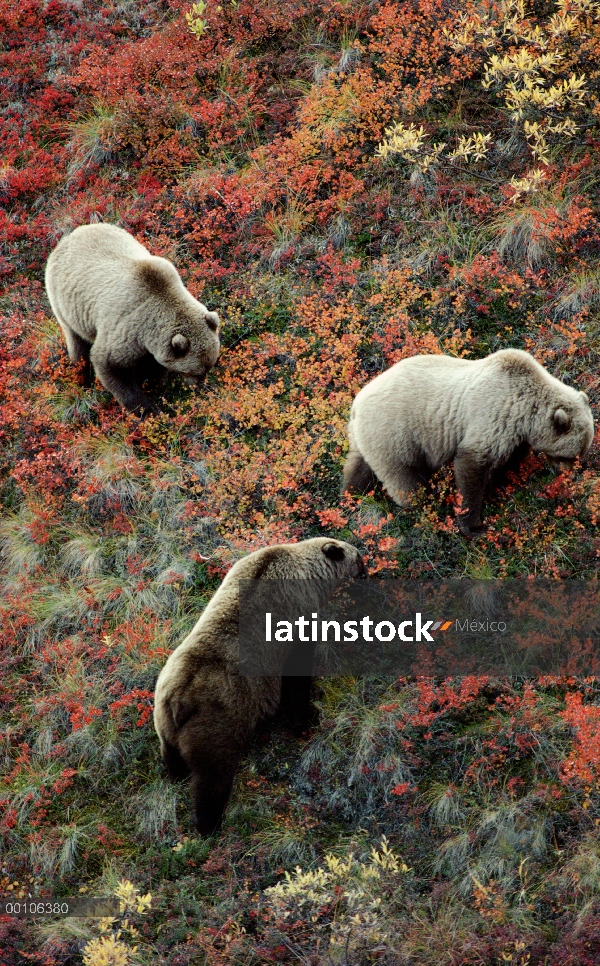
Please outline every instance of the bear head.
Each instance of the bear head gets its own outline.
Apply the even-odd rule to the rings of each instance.
[[[220,329],[220,319],[216,312],[207,310],[201,303],[197,302],[196,306],[188,304],[176,311],[172,332],[164,348],[164,358],[157,360],[171,371],[184,375],[188,381],[200,384],[210,369],[214,367],[219,355],[220,347],[219,333]]]
[[[545,405],[541,406],[535,416],[533,430],[528,441],[535,451],[544,453],[552,462],[572,464],[576,458],[585,456],[592,444],[594,437],[594,424],[588,398],[585,392],[576,390],[557,381],[559,389],[552,388],[548,395]]]
[[[146,335],[146,347],[160,364],[170,371],[182,374],[192,381],[200,383],[218,359],[220,347],[220,320],[217,313],[209,310],[189,293],[183,284],[175,267],[164,258],[151,257],[137,262],[136,269],[148,296],[147,304],[152,318],[148,323]]]
[[[361,556],[356,548],[344,541],[323,537],[317,537],[290,544],[278,544],[255,552],[237,562],[226,577],[226,582],[234,578],[277,580],[323,580],[352,579],[366,577],[366,569]]]
[[[303,541],[297,544],[289,545],[287,549],[291,551],[291,559],[292,567],[298,566],[297,576],[318,579],[326,579],[361,578],[366,576],[366,568],[361,556],[357,549],[347,542],[330,538],[317,537]]]

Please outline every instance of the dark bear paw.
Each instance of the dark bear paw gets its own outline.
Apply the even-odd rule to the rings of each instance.
[[[460,533],[467,539],[473,539],[485,532],[487,528],[484,524],[469,524],[459,518],[458,525]]]

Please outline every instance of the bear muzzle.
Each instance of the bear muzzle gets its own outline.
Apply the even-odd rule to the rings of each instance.
[[[183,373],[186,383],[198,387],[202,386],[209,371],[214,368],[218,361],[218,348],[217,351],[203,357],[201,363],[198,359],[199,364],[197,370],[193,372]]]
[[[565,468],[572,468],[577,460],[583,460],[590,448],[590,443],[586,440],[578,454],[573,457],[562,456],[548,457],[548,459],[553,468],[559,471]]]
[[[197,388],[201,387],[204,383],[206,379],[207,373],[214,367],[208,366],[205,370],[199,373],[189,374],[184,374],[184,381],[189,385]]]
[[[205,374],[201,375],[185,375],[184,380],[185,384],[190,386],[196,388],[200,387],[205,380]]]
[[[548,457],[548,460],[553,469],[558,473],[562,471],[566,468],[572,468],[575,462],[576,458],[558,457]]]

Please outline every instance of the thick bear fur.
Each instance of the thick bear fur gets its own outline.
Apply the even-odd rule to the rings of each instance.
[[[230,795],[237,766],[247,750],[257,724],[263,719],[273,716],[286,701],[295,728],[300,729],[310,721],[310,677],[248,677],[240,675],[238,634],[239,579],[307,580],[306,613],[323,604],[315,585],[335,579],[365,576],[364,564],[357,550],[346,542],[325,538],[315,538],[294,544],[278,545],[256,551],[234,564],[192,631],[170,656],[159,676],[155,691],[154,720],[163,759],[173,780],[183,779],[191,774],[197,827],[202,835],[212,834],[219,825]],[[295,645],[275,643],[267,656],[269,665],[284,670]]]
[[[47,294],[53,311],[64,333],[70,358],[74,362],[86,360],[86,384],[91,385],[91,364],[99,380],[125,408],[140,415],[159,411],[139,385],[144,379],[163,380],[169,371],[183,374],[198,383],[215,364],[219,354],[219,317],[194,298],[185,288],[175,267],[166,259],[152,256],[133,236],[117,226],[99,223],[81,226],[62,238],[48,259],[45,277]]]
[[[456,485],[463,502],[458,527],[469,537],[481,528],[484,491],[493,474],[507,464],[516,453],[522,454],[530,448],[558,462],[570,463],[588,451],[594,438],[594,425],[587,394],[565,385],[546,371],[529,353],[507,348],[475,362],[443,355],[419,355],[402,360],[372,380],[360,391],[353,402],[348,429],[350,448],[344,468],[342,491],[367,492],[378,478],[392,498],[400,505],[439,468],[453,460]]]

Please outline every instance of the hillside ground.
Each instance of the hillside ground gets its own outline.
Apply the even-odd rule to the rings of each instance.
[[[375,577],[599,577],[600,463],[598,439],[584,464],[557,475],[543,459],[531,456],[486,505],[487,531],[471,543],[458,534],[452,474],[446,469],[401,512],[382,491],[339,502],[350,400],[370,378],[399,359],[424,351],[476,358],[509,346],[527,349],[556,376],[588,393],[597,422],[600,415],[600,5],[592,1],[452,0],[210,0],[191,6],[179,0],[0,0],[0,280],[0,580],[0,897],[120,894],[124,912],[111,921],[69,919],[28,922],[0,916],[0,965],[123,966],[127,963],[209,966],[268,963],[568,966],[600,965],[600,700],[596,679],[325,680],[316,685],[320,724],[300,738],[261,730],[240,773],[221,834],[202,840],[193,831],[188,790],[165,782],[151,716],[155,677],[235,559],[266,544],[327,533],[356,543]],[[154,252],[173,259],[189,289],[223,319],[223,353],[200,392],[171,379],[161,415],[140,423],[70,364],[43,290],[44,260],[65,231],[98,219],[122,225]]]

